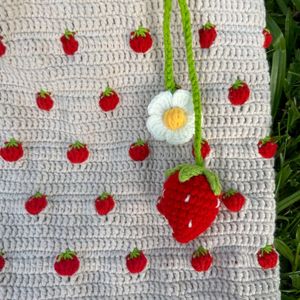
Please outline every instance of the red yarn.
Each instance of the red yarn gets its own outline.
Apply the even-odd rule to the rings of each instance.
[[[276,267],[278,260],[278,256],[277,252],[273,249],[269,253],[263,252],[263,249],[260,249],[257,254],[257,257],[259,265],[264,269],[271,269],[275,267]]]
[[[5,260],[4,256],[0,254],[0,271],[2,271],[5,266]]]
[[[205,176],[203,175],[194,176],[185,182],[180,182],[178,177],[179,173],[178,171],[168,177],[164,184],[164,191],[157,204],[157,208],[160,213],[165,216],[173,230],[173,236],[179,243],[187,243],[192,240],[193,240],[210,227],[219,212],[219,202],[218,197],[213,193],[209,184]]]
[[[244,82],[239,81],[240,83],[240,85],[235,87],[236,83],[229,89],[229,93],[228,97],[232,105],[242,105],[249,99],[250,95],[250,90],[247,84]]]
[[[100,196],[95,200],[95,206],[96,210],[99,215],[106,215],[111,211],[112,211],[115,206],[115,202],[112,196],[108,194],[108,195],[104,197]]]
[[[271,140],[267,142],[264,143],[261,139],[258,143],[258,151],[261,156],[268,159],[273,158],[276,154],[278,146],[276,142]]]
[[[20,142],[16,142],[18,143],[17,146],[6,146],[8,143],[9,142],[5,142],[5,146],[1,148],[0,151],[0,153],[2,157],[5,161],[12,162],[18,161],[23,155],[23,148],[21,143]]]
[[[36,102],[38,107],[42,110],[50,111],[52,108],[54,104],[54,103],[53,99],[52,99],[50,94],[41,95],[39,92],[36,97]]]
[[[210,48],[214,42],[217,36],[217,33],[216,28],[214,25],[210,24],[210,26],[204,25],[199,31],[199,42],[202,49]]]
[[[115,109],[119,103],[120,101],[118,94],[115,91],[111,90],[111,93],[108,95],[104,95],[103,91],[100,96],[99,103],[99,107],[105,112],[111,111]]]
[[[132,252],[126,256],[126,264],[127,268],[130,273],[134,274],[142,272],[145,268],[147,264],[147,259],[143,252],[138,250],[139,252],[138,256],[136,257],[131,257],[131,254]]]
[[[56,260],[54,264],[54,268],[57,273],[61,276],[71,276],[75,274],[78,270],[80,266],[80,262],[77,256],[76,255],[69,259],[61,259],[59,262],[58,259],[59,256],[56,257]]]
[[[202,141],[201,150],[201,155],[204,160],[209,154],[211,150],[209,143],[205,140]],[[192,154],[194,158],[195,156],[194,145],[192,148]]]
[[[6,47],[4,43],[2,41],[3,37],[1,35],[0,38],[0,57],[2,57],[6,52]]]
[[[227,209],[233,212],[237,212],[241,210],[245,203],[245,198],[241,193],[237,192],[234,193],[228,196],[226,193],[222,196],[222,200],[223,204],[227,207]]]
[[[149,147],[147,143],[139,139],[138,141],[130,145],[129,152],[128,152],[131,159],[135,161],[142,161],[146,159],[149,156],[150,152]]]
[[[74,164],[77,164],[82,163],[87,160],[89,156],[89,152],[87,147],[88,146],[84,145],[80,148],[75,148],[71,145],[70,144],[70,148],[67,152],[67,157],[70,162]]]
[[[198,272],[203,272],[209,270],[213,262],[213,258],[208,251],[207,253],[202,255],[196,256],[198,255],[193,254],[191,261],[191,264],[194,269]]]
[[[129,41],[131,49],[137,53],[145,53],[150,50],[153,44],[153,41],[151,35],[149,31],[145,33],[145,36],[139,36],[135,35],[135,31],[132,31],[130,35],[130,41]]]
[[[72,34],[66,35],[67,34],[62,35],[60,39],[63,47],[63,49],[66,55],[74,55],[76,51],[77,52],[79,45],[78,41],[74,37],[76,33],[74,31]]]
[[[263,46],[265,49],[269,48],[271,44],[273,39],[272,35],[268,29],[266,27],[263,31],[264,38],[265,38]]]
[[[28,213],[32,215],[36,215],[38,214],[46,208],[48,201],[47,203],[47,199],[46,195],[45,195],[39,194],[41,195],[35,195],[31,197],[27,200],[25,204],[25,208]]]

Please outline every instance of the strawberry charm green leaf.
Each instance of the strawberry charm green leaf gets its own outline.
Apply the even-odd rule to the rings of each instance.
[[[129,255],[129,259],[133,259],[139,257],[141,255],[141,251],[137,248],[134,248],[133,251],[131,251]]]
[[[67,248],[65,252],[62,252],[62,253],[58,255],[57,260],[57,262],[60,262],[62,260],[70,260],[72,259],[77,255],[75,251],[73,251],[68,248]]]
[[[17,139],[11,138],[10,140],[5,143],[4,147],[6,148],[15,147],[19,147],[17,146],[21,143],[16,140]]]
[[[238,79],[233,83],[232,87],[235,91],[236,90],[242,87],[243,87],[244,83],[244,82],[239,79]]]
[[[208,21],[207,23],[203,25],[203,27],[205,30],[209,30],[216,27],[215,26],[215,25]]]
[[[64,34],[65,37],[67,37],[65,38],[69,40],[71,38],[69,37],[73,37],[76,33],[75,31],[71,31],[67,29],[65,29]]]
[[[110,195],[111,197],[111,194],[106,192],[103,192],[99,197],[98,199],[100,200],[104,200],[108,198]]]
[[[208,253],[208,250],[201,246],[199,246],[195,252],[194,250],[193,257],[197,257],[205,255]]]
[[[138,37],[146,37],[146,34],[149,33],[149,29],[145,28],[141,26],[136,30],[135,30],[133,35],[132,36],[133,38]]]
[[[85,147],[86,145],[77,140],[78,141],[75,141],[72,145],[71,143],[70,148],[75,149],[80,149]]]

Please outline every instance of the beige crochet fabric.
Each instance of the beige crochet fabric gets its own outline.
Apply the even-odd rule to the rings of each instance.
[[[273,159],[267,160],[260,157],[257,151],[257,140],[268,135],[271,122],[268,66],[263,41],[262,30],[265,26],[265,10],[263,0],[188,0],[192,16],[195,60],[203,93],[203,134],[213,148],[207,166],[219,174],[224,189],[234,188],[246,195],[246,205],[240,213],[232,214],[223,206],[212,227],[191,243],[184,245],[175,242],[166,221],[156,210],[157,198],[161,192],[164,170],[183,162],[192,162],[191,143],[180,146],[173,146],[152,139],[146,129],[147,105],[156,94],[163,90],[163,40],[162,36],[163,0],[2,0],[0,6],[0,34],[5,36],[7,52],[0,60],[0,146],[12,136],[23,143],[24,157],[18,162],[8,163],[0,159],[0,247],[6,252],[6,267],[0,274],[0,299],[38,300],[45,299],[169,299],[231,300],[248,299],[271,300],[280,299],[278,269],[264,270],[258,265],[256,254],[259,248],[273,243],[275,212]],[[176,80],[184,89],[189,89],[183,36],[178,5],[173,1],[172,31]],[[68,247],[76,251],[81,263],[78,273],[69,280],[58,276],[53,267],[55,256]],[[134,53],[129,46],[129,34],[141,24],[150,29],[154,40],[153,49],[145,55]],[[243,106],[233,107],[227,99],[228,89],[237,77],[246,81],[251,89],[251,98]],[[190,265],[191,254],[200,244],[210,249],[214,259],[213,267],[205,273],[196,273]],[[83,165],[73,165],[65,158],[68,145],[79,139],[88,145],[91,158]],[[126,268],[125,257],[134,247],[142,249],[148,259],[147,269],[139,275],[131,275]],[[218,38],[210,50],[199,49],[198,30],[208,19],[218,27]],[[121,102],[116,110],[105,114],[98,106],[99,94],[108,84],[118,92]],[[38,216],[30,216],[24,209],[24,202],[38,190],[48,195],[48,207]],[[116,201],[116,209],[106,217],[97,216],[93,200],[104,191],[112,192]],[[148,140],[151,150],[151,156],[140,164],[129,159],[128,148],[139,137]],[[73,56],[65,56],[59,39],[66,28],[78,31],[79,51]],[[35,95],[43,87],[52,92],[55,103],[51,112],[40,111],[36,106]]]

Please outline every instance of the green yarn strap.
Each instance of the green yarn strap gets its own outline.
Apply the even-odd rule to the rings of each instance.
[[[201,94],[198,82],[198,78],[196,70],[192,46],[192,36],[191,21],[189,9],[187,5],[186,0],[178,0],[182,21],[182,25],[184,34],[186,51],[189,78],[191,83],[193,101],[195,116],[195,128],[194,145],[195,159],[197,165],[204,165],[203,159],[201,153],[202,131],[201,125],[202,115],[201,98]]]
[[[164,0],[164,8],[163,25],[163,29],[164,51],[164,57],[165,63],[164,68],[165,86],[166,90],[171,90],[169,91],[173,92],[176,90],[176,83],[174,78],[173,67],[173,54],[172,43],[170,26],[171,20],[172,4],[172,0]]]
[[[192,45],[192,36],[191,21],[189,9],[185,0],[178,0],[181,15],[183,31],[184,35],[189,79],[190,78],[193,101],[195,116],[195,127],[194,144],[195,160],[197,165],[203,166],[204,162],[201,153],[202,131],[201,125],[202,117],[201,97],[201,93],[198,82],[198,76],[196,71]],[[172,0],[164,0],[164,18],[163,27],[164,43],[165,65],[165,87],[173,92],[176,88],[173,71],[173,57],[171,39],[170,24],[172,5]]]

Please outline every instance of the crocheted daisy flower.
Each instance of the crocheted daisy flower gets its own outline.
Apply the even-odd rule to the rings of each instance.
[[[154,138],[160,141],[166,140],[169,144],[176,145],[183,144],[189,141],[194,136],[194,111],[192,98],[192,94],[188,91],[182,89],[178,89],[173,94],[169,91],[165,91],[160,93],[154,97],[148,106],[148,111],[149,117],[146,124],[147,128]]]

